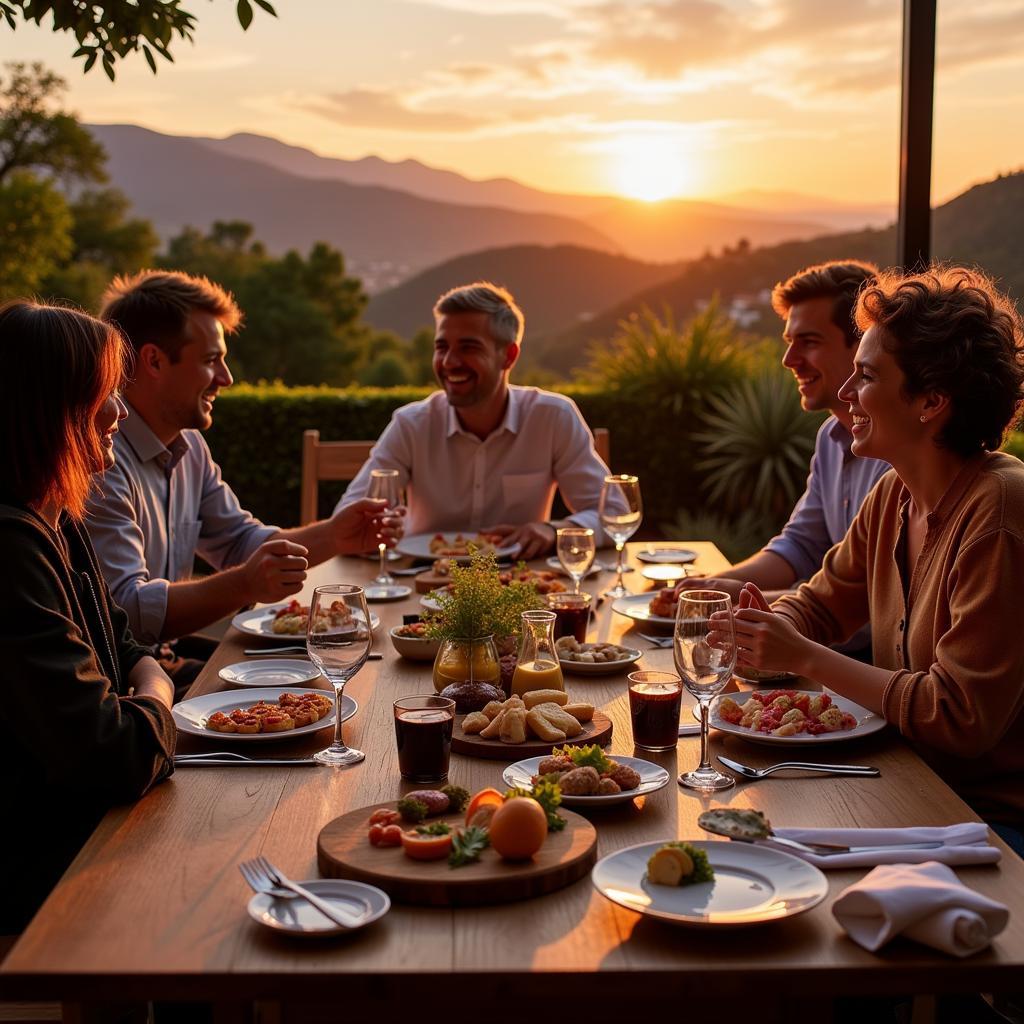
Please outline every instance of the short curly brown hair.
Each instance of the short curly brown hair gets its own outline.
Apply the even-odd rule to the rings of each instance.
[[[981,450],[998,450],[1008,429],[1017,421],[1024,398],[1024,326],[1012,302],[980,271],[954,266],[935,266],[915,276],[886,271],[860,294],[854,317],[862,332],[875,325],[881,329],[882,347],[893,357],[906,377],[904,391],[910,398],[930,391],[950,396],[951,416],[936,438],[937,444],[967,457]]]

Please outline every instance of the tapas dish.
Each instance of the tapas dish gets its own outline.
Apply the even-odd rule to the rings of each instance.
[[[246,610],[234,615],[231,625],[245,634],[265,638],[280,638],[288,636],[306,636],[309,606],[292,601],[285,604],[269,605]],[[346,606],[344,612],[339,609],[334,610],[335,624],[329,616],[318,618],[319,632],[350,630],[354,633],[359,627],[359,619]],[[370,612],[370,629],[375,630],[380,624],[379,616]],[[282,621],[286,623],[287,631],[280,625]],[[302,628],[298,629],[300,621]]]
[[[619,755],[609,759],[598,747],[570,749],[560,754],[555,747],[550,756],[529,758],[510,765],[503,772],[503,781],[511,787],[525,788],[545,778],[556,776],[562,793],[562,804],[569,806],[606,806],[624,803],[660,790],[670,782],[670,773],[663,767],[643,759]],[[596,754],[602,759],[594,765]]]
[[[462,563],[469,562],[469,545],[483,551],[494,553],[497,558],[510,557],[519,552],[519,544],[503,545],[500,540],[492,535],[477,533],[452,531],[427,534],[419,534],[401,538],[395,549],[403,555],[418,559],[435,560],[442,557],[449,558]]]
[[[602,642],[580,644],[573,636],[560,637],[556,644],[556,649],[563,671],[584,675],[603,675],[625,670],[636,662],[643,655],[640,650]]]

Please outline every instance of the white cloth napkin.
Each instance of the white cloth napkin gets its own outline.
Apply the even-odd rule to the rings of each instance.
[[[968,956],[986,947],[1006,926],[1010,914],[1007,907],[978,893],[962,884],[948,866],[934,862],[913,865],[889,865],[877,867],[839,895],[832,907],[833,914],[854,941],[871,951],[876,951],[899,934],[957,957]]]
[[[822,869],[838,869],[886,864],[916,864],[932,861],[953,865],[986,864],[999,862],[1001,850],[988,844],[988,826],[978,821],[943,827],[801,829],[796,827],[775,829],[776,835],[806,843],[829,843],[860,847],[893,846],[893,850],[820,856],[803,853],[765,839],[764,844],[795,855]],[[926,843],[941,842],[943,847],[916,850],[894,848],[902,844]]]

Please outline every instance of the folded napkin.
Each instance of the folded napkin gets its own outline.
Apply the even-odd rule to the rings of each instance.
[[[944,864],[931,862],[922,864],[879,866],[841,893],[833,905],[833,914],[854,941],[874,952],[899,934],[955,956],[965,957],[985,948],[1006,926],[1009,914],[1007,907],[976,892],[961,883],[951,869]]]
[[[806,843],[828,843],[859,847],[876,847],[894,846],[892,850],[819,856],[800,852],[784,846],[776,846],[781,850],[802,858],[822,869],[837,869],[885,864],[916,864],[932,861],[953,865],[997,863],[1001,856],[1000,850],[988,844],[988,827],[979,821],[943,827],[802,829],[798,828],[777,828],[776,835]],[[942,842],[943,846],[929,849],[898,849],[901,844]],[[771,840],[765,840],[763,845],[774,845]]]

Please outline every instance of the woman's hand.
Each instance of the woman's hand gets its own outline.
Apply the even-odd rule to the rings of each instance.
[[[753,583],[746,583],[741,590],[733,618],[737,653],[737,664],[772,671],[783,671],[805,674],[804,663],[812,643],[802,636],[788,620],[772,611],[760,590]],[[728,635],[725,631],[713,629],[709,634],[709,643],[727,643]],[[711,619],[712,623],[725,620],[725,613],[715,613]]]

